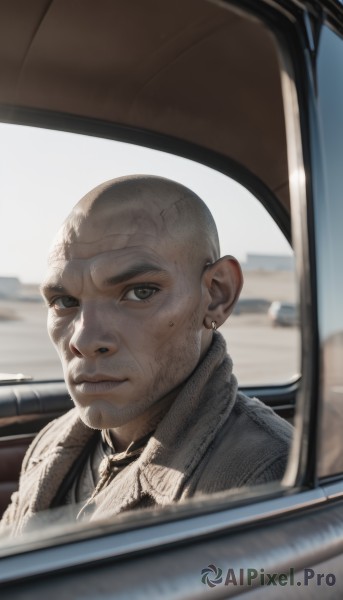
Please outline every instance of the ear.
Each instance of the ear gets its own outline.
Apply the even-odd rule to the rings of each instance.
[[[209,293],[210,299],[204,319],[204,324],[207,329],[211,329],[213,320],[218,327],[223,324],[231,313],[242,289],[243,283],[243,277],[240,265],[234,257],[230,256],[224,256],[212,264],[207,266],[204,275],[204,283]]]

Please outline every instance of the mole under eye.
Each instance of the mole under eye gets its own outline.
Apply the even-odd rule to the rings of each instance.
[[[149,286],[141,286],[133,288],[126,293],[125,298],[127,300],[142,301],[150,299],[155,293],[159,291],[158,288]]]
[[[57,298],[52,299],[50,303],[49,302],[49,306],[60,310],[62,309],[66,309],[76,307],[80,304],[79,303],[74,297],[65,295]]]

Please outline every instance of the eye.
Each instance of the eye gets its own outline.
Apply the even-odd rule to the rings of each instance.
[[[158,290],[156,287],[146,286],[138,286],[133,288],[126,293],[125,298],[127,300],[142,301],[150,299]]]
[[[54,299],[50,302],[49,306],[57,309],[67,309],[75,307],[79,305],[78,301],[77,301],[74,297],[70,296],[65,295],[67,296],[62,296]]]

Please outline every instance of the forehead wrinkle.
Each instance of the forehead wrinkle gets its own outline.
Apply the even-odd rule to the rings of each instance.
[[[209,224],[208,216],[204,211],[209,212],[203,201],[190,191],[175,182],[159,183],[159,179],[151,183],[148,177],[148,187],[142,186],[137,190],[135,185],[124,186],[127,194],[116,193],[117,184],[108,187],[107,184],[91,192],[92,203],[89,196],[81,200],[64,224],[58,243],[50,254],[50,262],[62,257],[69,260],[76,256],[87,257],[93,252],[98,254],[111,250],[110,246],[112,239],[114,245],[124,249],[132,244],[146,242],[147,246],[157,250],[157,255],[172,260],[176,253],[183,256],[184,263],[215,258],[216,250],[211,250],[216,244],[212,238],[212,228]],[[120,227],[122,228],[120,232],[115,231]]]
[[[155,252],[152,246],[156,245],[156,238],[159,242],[160,237],[153,234],[144,233],[126,234],[115,234],[107,235],[100,239],[91,241],[83,241],[63,242],[55,244],[50,251],[48,259],[49,264],[63,260],[86,259],[110,252],[118,252],[128,250],[142,249],[145,245],[150,252]],[[108,245],[112,240],[115,241],[115,247]]]
[[[105,272],[111,269],[113,271],[131,272],[133,276],[144,268],[147,272],[149,266],[150,272],[167,272],[168,264],[170,261],[167,256],[163,257],[153,249],[149,248],[147,249],[140,246],[126,247],[120,249],[108,250],[91,255],[93,256],[81,257],[73,256],[69,258],[65,256],[57,256],[55,260],[50,262],[51,275],[49,274],[50,279],[60,280],[73,277],[74,281],[77,277],[81,278],[88,273],[93,276],[100,272]]]
[[[99,203],[94,205],[91,211],[86,214],[80,220],[79,216],[75,221],[73,211],[65,223],[65,238],[73,242],[82,239],[86,242],[85,238],[90,238],[92,242],[94,238],[105,238],[114,235],[124,235],[131,236],[145,231],[146,235],[160,235],[158,220],[156,220],[156,210],[148,209],[145,203],[133,199],[125,204],[118,202],[114,202],[103,204]]]
[[[166,227],[167,219],[164,215],[166,209],[161,207],[169,206],[171,201],[170,190],[167,195],[152,193],[148,190],[144,190],[139,199],[133,195],[124,202],[119,198],[99,196],[93,199],[91,206],[82,206],[83,200],[75,207],[65,222],[60,232],[60,239],[66,245],[72,243],[82,244],[86,247],[99,240],[106,240],[117,239],[123,246],[133,237],[143,235],[148,239],[161,238],[170,233]],[[173,193],[173,202],[176,197]]]

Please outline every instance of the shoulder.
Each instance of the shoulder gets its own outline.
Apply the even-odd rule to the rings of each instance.
[[[267,406],[262,402],[256,398],[251,398],[239,392],[237,396],[232,416],[236,421],[237,424],[244,424],[255,432],[255,435],[274,441],[276,445],[282,445],[286,444],[288,446],[292,439],[293,433],[293,427],[284,419],[278,416],[273,409]]]
[[[49,507],[50,502],[57,490],[64,473],[69,467],[74,455],[82,445],[82,437],[86,432],[89,438],[91,430],[87,429],[80,420],[74,408],[61,417],[52,421],[39,432],[28,449],[23,461],[19,483],[19,489],[12,495],[11,502],[4,514],[1,523],[2,528],[10,527],[10,532],[15,527],[14,531],[20,531],[26,521],[38,510],[43,510]],[[63,461],[59,460],[63,455]],[[79,445],[75,444],[77,439]]]
[[[57,447],[63,447],[71,432],[80,422],[76,408],[73,408],[63,415],[51,421],[37,434],[27,451],[22,464],[22,472],[26,471],[29,465],[36,464],[43,456],[56,450]]]
[[[288,455],[293,435],[293,427],[286,421],[277,415],[272,409],[256,398],[250,398],[239,392],[230,418],[227,424],[224,443],[236,458],[241,456],[242,466],[239,485],[252,485],[282,478],[287,465]]]
[[[238,392],[236,401],[230,415],[207,453],[205,469],[203,467],[197,486],[200,491],[211,492],[259,484],[282,479],[287,464],[288,456],[293,434],[293,427],[271,409],[255,398],[250,398]]]

